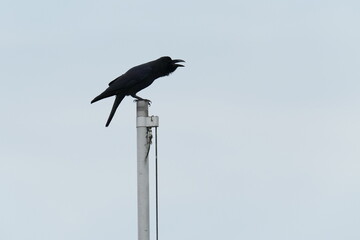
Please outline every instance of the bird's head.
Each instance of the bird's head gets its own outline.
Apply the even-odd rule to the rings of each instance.
[[[177,63],[184,62],[186,61],[179,59],[171,59],[170,57],[166,56],[163,57],[159,58],[157,61],[161,62],[162,67],[166,74],[167,75],[173,72],[179,67],[184,67],[184,65]]]

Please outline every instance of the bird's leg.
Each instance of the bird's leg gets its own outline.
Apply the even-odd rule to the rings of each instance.
[[[144,101],[148,102],[149,105],[151,105],[151,101],[147,99],[144,99],[140,97],[135,94],[130,95],[134,98],[136,98],[136,100],[134,100],[134,102],[137,101],[141,100]]]
[[[135,94],[130,95],[134,98],[136,98],[138,100],[147,100],[140,97]]]

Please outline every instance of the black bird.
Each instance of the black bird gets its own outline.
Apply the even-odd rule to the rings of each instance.
[[[134,67],[130,69],[125,73],[109,83],[109,87],[102,93],[98,96],[94,98],[91,102],[92,103],[111,96],[116,95],[116,97],[110,114],[106,124],[106,128],[109,125],[114,115],[117,108],[125,96],[129,95],[139,100],[146,100],[136,95],[138,92],[152,84],[154,80],[160,77],[166,76],[175,71],[179,67],[185,67],[177,63],[186,61],[179,59],[172,60],[170,57],[166,56],[153,61],[143,64]]]

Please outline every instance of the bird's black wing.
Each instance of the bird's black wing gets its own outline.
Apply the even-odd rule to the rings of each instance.
[[[130,89],[137,85],[142,83],[145,79],[152,75],[153,70],[151,66],[148,64],[144,64],[132,68],[122,75],[115,79],[109,83],[109,87],[103,92],[92,100],[91,103],[93,103],[102,99],[105,98],[115,95],[119,94],[123,94],[127,95],[129,89]]]
[[[109,89],[127,89],[132,87],[135,85],[139,84],[152,74],[152,67],[144,64],[136,67],[132,68],[129,70],[124,74],[115,79],[109,83]]]

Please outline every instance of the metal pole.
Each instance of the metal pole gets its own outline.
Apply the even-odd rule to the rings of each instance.
[[[148,101],[144,100],[138,100],[137,103],[137,167],[138,203],[138,240],[150,240],[149,217],[149,175],[148,152],[149,148],[151,139],[150,138],[148,129],[152,127],[158,127],[158,117],[156,116],[148,117]]]
[[[149,169],[147,153],[148,146],[147,139],[147,126],[137,126],[137,174],[138,196],[138,240],[149,240],[149,184]],[[148,117],[148,102],[144,101],[137,101],[137,119],[144,117]]]

